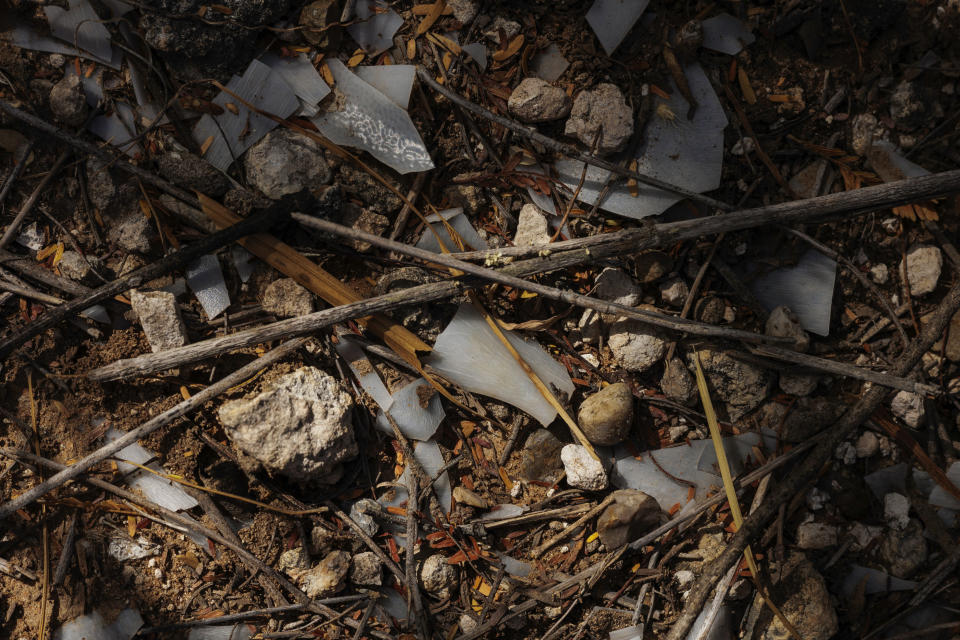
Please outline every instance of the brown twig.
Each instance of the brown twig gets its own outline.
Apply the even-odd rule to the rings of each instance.
[[[731,105],[734,109],[741,124],[750,137],[754,140],[756,152],[775,180],[789,197],[793,199],[798,197],[783,177],[779,170],[764,150],[750,123],[742,106],[729,85],[725,83],[723,86],[725,93]]]
[[[0,189],[0,207],[5,201],[7,196],[11,191],[13,185],[25,167],[35,144],[32,139],[21,147],[17,148],[19,152],[16,157],[15,163],[10,173]]]

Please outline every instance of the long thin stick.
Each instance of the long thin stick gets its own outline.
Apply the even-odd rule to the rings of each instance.
[[[656,313],[605,301],[505,274],[501,271],[479,266],[445,255],[438,254],[383,238],[379,236],[303,214],[295,213],[290,216],[304,225],[344,237],[359,239],[376,246],[519,289],[533,292],[546,298],[632,319],[674,331],[681,331],[696,335],[716,335],[720,328],[713,325]],[[760,345],[763,355],[828,372],[873,382],[894,388],[921,393],[939,393],[938,388],[899,377],[771,346]],[[722,329],[724,336],[749,342],[765,342],[765,337],[750,333],[736,336],[729,333],[730,329]],[[411,294],[415,289],[407,289]]]
[[[293,339],[275,348],[265,355],[239,369],[184,401],[178,404],[81,459],[66,469],[26,491],[17,497],[0,505],[0,522],[18,510],[23,508],[65,483],[78,477],[87,470],[129,445],[194,410],[265,368],[294,352],[304,344],[305,339]]]
[[[573,146],[556,140],[540,133],[535,129],[494,113],[481,106],[474,103],[438,83],[425,68],[417,67],[417,76],[435,91],[459,106],[544,146],[567,156],[625,177],[632,178],[639,182],[664,190],[721,210],[728,211],[733,208],[729,205],[717,200],[637,172],[581,151]]]

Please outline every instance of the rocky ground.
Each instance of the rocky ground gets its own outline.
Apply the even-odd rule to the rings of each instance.
[[[675,3],[441,1],[427,4],[288,0],[14,1],[0,23],[0,637],[313,638],[708,638],[956,637],[960,492],[960,319],[957,149],[960,3],[950,1]],[[728,502],[707,403],[739,490],[739,505]],[[244,241],[212,235],[241,218],[260,221]],[[69,479],[56,474],[63,464],[85,470]]]

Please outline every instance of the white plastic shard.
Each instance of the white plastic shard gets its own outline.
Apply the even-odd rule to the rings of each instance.
[[[213,254],[206,254],[187,266],[185,273],[187,283],[199,301],[209,320],[214,318],[230,306],[230,299],[218,258]]]
[[[876,569],[854,564],[850,568],[850,572],[844,580],[841,589],[841,593],[848,598],[853,595],[861,583],[865,583],[865,595],[898,591],[908,591],[916,588],[916,582],[895,577]]]
[[[488,65],[487,56],[487,47],[482,43],[476,42],[461,46],[461,50],[469,56],[469,58],[475,61],[481,71],[485,71]]]
[[[318,115],[311,119],[322,134],[336,144],[358,148],[366,151],[401,174],[424,171],[435,168],[419,133],[406,111],[401,108],[383,94],[354,74],[340,60],[330,59],[327,63],[335,80],[335,96]]]
[[[113,57],[113,49],[111,45],[109,32],[101,19],[87,0],[69,0],[69,9],[65,10],[58,6],[47,5],[44,9],[52,35],[74,47],[90,53],[96,59],[109,63]]]
[[[706,635],[702,635],[709,615],[709,607],[703,609],[695,620],[686,637],[686,640],[696,640],[699,638],[706,640],[725,640],[732,637],[730,626],[730,613],[728,607],[721,605]]]
[[[142,151],[138,142],[131,142],[136,136],[136,116],[132,107],[124,103],[117,102],[113,114],[96,116],[88,126],[88,130],[102,139],[119,148],[132,157]]]
[[[362,349],[357,343],[346,336],[342,336],[336,346],[336,350],[347,362],[351,370],[357,378],[361,386],[381,408],[389,408],[392,402],[391,395],[373,366],[367,358]]]
[[[830,318],[836,275],[837,264],[835,260],[811,248],[803,254],[795,266],[774,270],[757,278],[752,284],[751,290],[769,312],[782,304],[794,311],[804,329],[822,336],[828,336],[830,329]]]
[[[206,149],[204,159],[217,168],[224,171],[250,147],[278,125],[273,120],[251,111],[230,94],[222,91],[212,102],[223,108],[223,113],[215,116],[206,113],[194,127],[193,136],[198,145]],[[253,60],[241,77],[234,75],[226,86],[233,93],[262,111],[284,118],[294,113],[301,106],[297,96],[280,74],[258,60]]]
[[[269,52],[261,56],[260,60],[279,74],[284,81],[289,85],[301,103],[302,113],[311,117],[317,113],[319,103],[329,94],[331,90],[306,55],[302,53],[294,57],[285,58]]]
[[[118,459],[117,466],[123,474],[128,485],[141,491],[146,498],[162,506],[175,511],[190,509],[198,505],[196,500],[173,482],[156,474],[118,460],[124,460],[144,466],[160,474],[166,474],[165,470],[156,462],[146,463],[155,458],[154,454],[137,443],[133,443],[117,452],[114,457]],[[106,442],[111,442],[125,434],[111,427],[105,434]]]
[[[671,80],[671,98],[665,102],[655,97],[658,106],[644,133],[643,143],[638,152],[637,169],[640,173],[698,193],[714,190],[719,187],[723,163],[724,129],[729,122],[708,78],[699,64],[694,63],[685,67],[685,74],[692,94],[699,104],[692,120],[685,119],[689,106]],[[637,185],[638,196],[634,197],[622,181],[612,185],[599,206],[606,211],[637,219],[661,213],[683,198],[679,195],[642,184]],[[596,203],[610,175],[608,171],[590,165],[578,199],[589,206]],[[560,181],[564,183],[572,195],[578,185],[583,169],[583,162],[561,158],[554,167]]]
[[[122,610],[113,623],[108,625],[98,610],[86,615],[80,616],[66,623],[54,632],[53,636],[54,640],[130,640],[143,625],[143,620],[139,612],[130,608]]]
[[[698,501],[704,498],[712,488],[722,487],[722,482],[716,464],[716,454],[711,439],[692,440],[689,444],[642,452],[637,460],[625,447],[616,447],[614,454],[615,461],[611,473],[611,482],[619,488],[639,489],[656,499],[664,510],[670,510],[675,504],[686,505],[692,484],[695,488],[694,499]],[[742,469],[748,457],[752,455],[752,447],[761,444],[761,436],[754,432],[723,438],[724,447],[732,469]],[[775,437],[765,434],[762,438],[763,448],[769,452],[776,443]]]
[[[192,628],[188,636],[188,640],[248,640],[254,635],[251,627],[244,623],[240,623],[233,625],[217,625],[197,626]]]
[[[932,490],[929,495],[929,503],[933,506],[953,510],[960,510],[960,501],[938,484]],[[954,462],[946,472],[947,478],[956,486],[960,487],[960,462]]]
[[[375,66],[359,66],[354,69],[354,73],[361,79],[369,84],[379,91],[402,109],[407,110],[416,70],[415,65],[377,65]]]
[[[246,283],[252,275],[255,269],[256,261],[256,257],[240,245],[235,244],[231,248],[230,254],[232,262],[242,282]]]
[[[104,60],[86,51],[80,50],[56,39],[39,33],[31,25],[21,22],[15,22],[13,26],[6,32],[10,39],[11,43],[20,48],[49,53],[57,53],[95,61],[115,69],[119,69],[121,64],[122,56],[119,51],[114,51],[112,57]]]
[[[463,213],[462,208],[452,208],[441,211],[437,214],[431,214],[426,218],[436,232],[436,236],[430,229],[425,228],[416,246],[421,249],[441,254],[440,244],[437,235],[447,250],[454,253],[459,251],[459,246],[451,237],[449,231],[441,221],[441,216],[456,232],[465,243],[474,249],[479,250],[488,248],[487,244],[480,236]]]
[[[514,577],[527,577],[533,569],[532,565],[526,562],[518,560],[508,555],[501,555],[500,560],[504,568],[505,572]]]
[[[868,156],[872,167],[885,182],[901,180],[931,174],[928,170],[912,162],[902,155],[899,149],[889,141],[881,140],[872,143]]]
[[[537,54],[531,59],[530,68],[531,72],[536,76],[548,82],[555,82],[566,70],[569,66],[569,62],[562,54],[559,47],[555,43],[551,43],[547,48]]]
[[[899,463],[865,475],[864,480],[878,500],[883,501],[885,495],[892,492],[907,495],[906,483],[908,467],[908,463]],[[936,482],[923,470],[913,469],[912,473],[915,486],[921,495],[928,495],[932,497],[932,493],[936,486]]]
[[[608,636],[610,640],[643,640],[644,626],[642,625],[633,625],[614,630],[609,631]]]
[[[612,55],[647,7],[649,0],[596,0],[586,14],[587,20],[607,54]]]
[[[393,37],[396,32],[403,24],[403,18],[395,12],[384,2],[372,2],[368,0],[363,0],[354,4],[355,8],[356,18],[362,21],[347,27],[347,31],[364,51],[371,56],[377,55],[393,46]]]
[[[391,395],[391,402],[386,410],[396,423],[399,429],[405,436],[421,441],[429,440],[434,434],[445,416],[440,397],[427,380],[421,377],[406,385]],[[386,416],[381,413],[376,420],[376,426],[386,433],[392,434],[393,430]]]
[[[375,423],[378,429],[389,435],[393,435],[393,429],[383,412],[388,412],[404,435],[419,441],[429,441],[446,415],[439,396],[424,378],[418,378],[396,391],[391,395],[376,370],[356,343],[347,336],[342,336],[336,348],[339,353],[343,357],[365,391],[371,396],[381,409]]]
[[[714,51],[731,55],[736,55],[746,46],[750,45],[755,41],[755,37],[741,20],[727,13],[723,13],[707,19],[702,22],[703,30],[703,46]]]
[[[105,308],[101,305],[95,305],[80,312],[82,316],[86,317],[102,324],[111,324],[110,318]]]
[[[395,589],[389,587],[380,590],[381,596],[378,600],[378,604],[385,610],[387,614],[399,620],[406,620],[408,613],[407,604],[405,598],[398,593]]]
[[[493,521],[502,520],[515,517],[523,514],[527,510],[523,506],[510,503],[496,504],[487,512],[482,514],[479,519],[483,521]]]
[[[479,393],[510,404],[529,414],[545,426],[550,424],[556,416],[556,410],[543,396],[518,363],[489,326],[483,316],[469,303],[461,305],[451,322],[438,337],[433,350],[425,360],[440,374],[471,392]],[[565,368],[535,342],[525,340],[512,331],[502,331],[517,352],[545,384],[556,392],[570,395],[575,388]]]

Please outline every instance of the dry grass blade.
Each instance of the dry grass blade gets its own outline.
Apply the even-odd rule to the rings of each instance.
[[[693,357],[697,384],[716,454],[721,476],[735,526],[738,530],[742,526],[743,518],[729,465],[723,444],[718,421],[700,362],[699,353],[695,351]],[[748,544],[744,551],[744,558],[754,580],[756,586],[764,601],[777,618],[794,638],[800,640],[800,636],[793,625],[783,614],[772,600],[770,596],[760,583],[761,578],[751,548]]]
[[[416,37],[421,35],[431,28],[444,11],[446,7],[446,0],[437,0],[430,8],[429,12],[420,23],[417,28],[415,33]]]
[[[46,638],[47,610],[50,588],[50,570],[49,527],[46,515],[46,505],[41,505],[41,513],[43,518],[42,533],[42,562],[43,566],[42,595],[38,638],[42,640]],[[35,439],[34,444],[36,455],[41,456],[40,439],[37,417],[37,409],[32,381],[32,376],[29,372],[27,377],[31,420],[31,425]]]
[[[362,297],[342,282],[294,249],[270,234],[262,233],[248,236],[238,242],[249,251],[318,295],[332,305],[338,306],[360,301]],[[373,316],[366,319],[366,327],[412,366],[420,367],[418,353],[431,351],[431,347],[414,334],[391,320],[381,316]],[[197,193],[203,212],[221,228],[230,226],[242,220],[225,207],[205,195]]]

